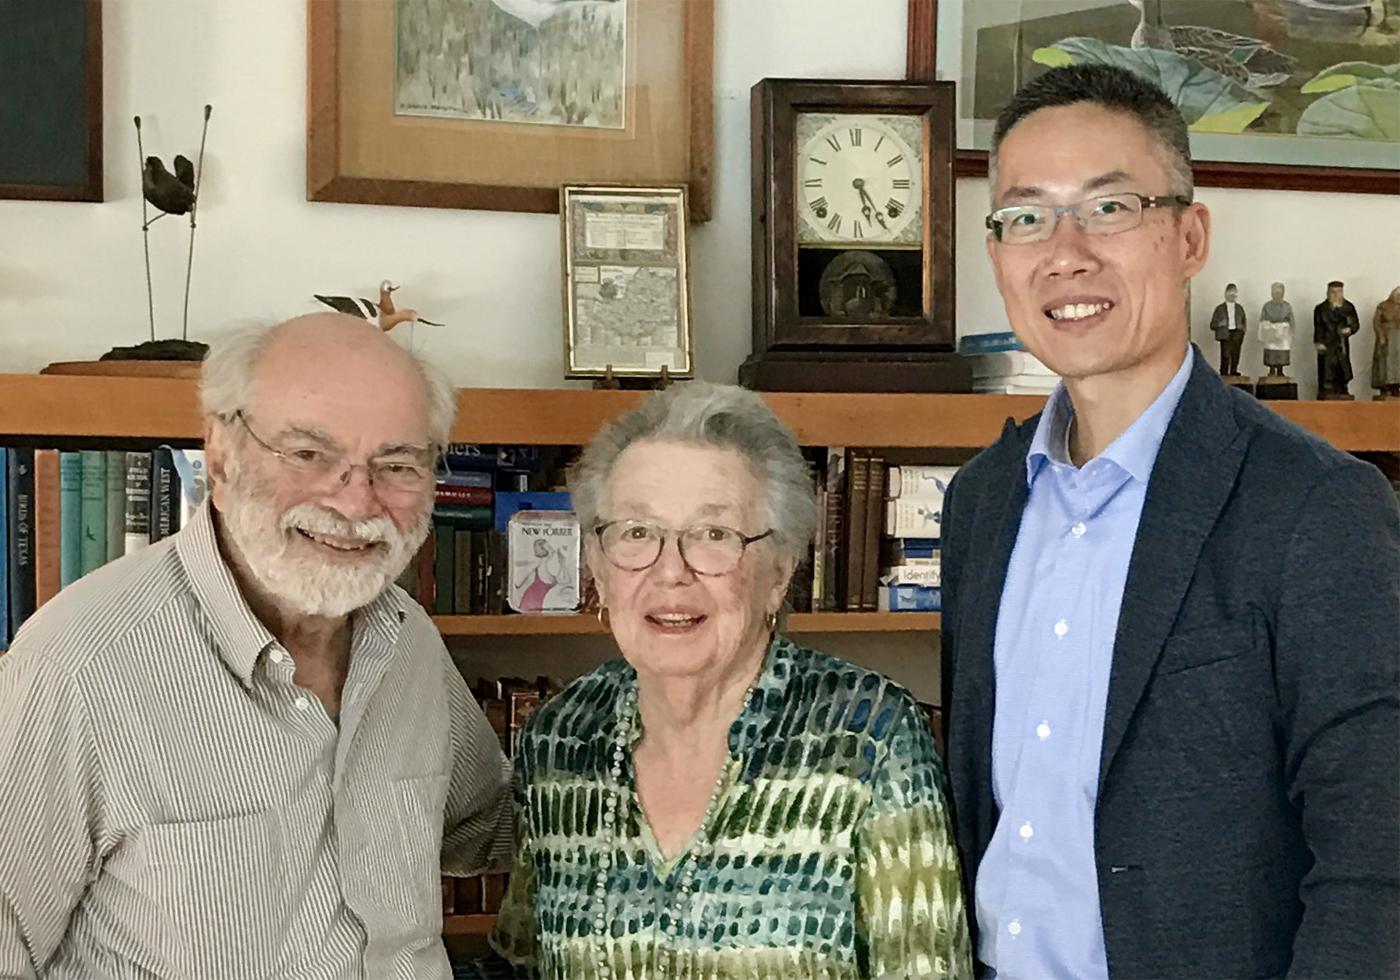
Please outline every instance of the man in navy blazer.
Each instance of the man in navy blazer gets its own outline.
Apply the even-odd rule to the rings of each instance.
[[[959,471],[945,498],[943,548],[943,691],[950,790],[982,970],[998,977],[1383,977],[1400,975],[1400,517],[1393,491],[1377,469],[1328,445],[1225,384],[1189,342],[1185,288],[1207,259],[1211,216],[1193,197],[1186,126],[1164,93],[1122,69],[1091,65],[1054,69],[1027,84],[1004,109],[993,138],[988,252],[1011,324],[1025,347],[1065,379],[1041,414],[1020,425],[1009,421],[1000,439]]]

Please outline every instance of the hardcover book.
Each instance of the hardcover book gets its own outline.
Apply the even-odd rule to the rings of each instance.
[[[82,571],[81,545],[82,497],[82,458],[79,452],[64,451],[60,455],[60,586],[65,587],[78,579]]]
[[[61,520],[61,478],[60,453],[54,449],[39,449],[34,452],[34,531],[35,605],[36,609],[57,594],[62,585],[61,566],[62,531]]]
[[[125,453],[124,520],[124,552],[129,554],[149,544],[151,533],[151,484],[152,456],[150,452],[137,451]]]
[[[34,449],[20,448],[7,450],[8,460],[9,613],[11,637],[16,633],[21,625],[36,609],[35,578],[34,501]]]
[[[81,458],[80,575],[85,575],[99,568],[107,561],[107,454],[100,450],[83,450]]]

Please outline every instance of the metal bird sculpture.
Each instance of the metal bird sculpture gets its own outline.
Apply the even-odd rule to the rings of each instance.
[[[161,160],[154,156],[147,157],[143,171],[142,188],[144,199],[164,213],[175,215],[190,213],[195,203],[195,176],[193,164],[184,156],[178,154],[174,159],[175,174],[167,170]]]
[[[381,282],[378,302],[367,299],[348,296],[328,296],[314,293],[315,300],[336,311],[376,322],[382,331],[387,332],[403,322],[417,322],[432,326],[443,326],[444,324],[421,318],[415,309],[396,309],[391,295],[401,287],[386,279]]]
[[[142,138],[142,121],[139,115],[134,117],[142,176],[143,222],[142,226],[151,338],[149,343],[156,344],[149,244],[149,228],[158,220],[168,215],[189,214],[189,238],[181,342],[187,342],[189,298],[196,226],[196,217],[204,154],[212,106],[205,104],[203,115],[203,126],[197,166],[184,156],[177,154],[173,160],[174,174],[168,171],[158,156],[145,156]],[[151,218],[147,208],[148,203],[160,212]]]

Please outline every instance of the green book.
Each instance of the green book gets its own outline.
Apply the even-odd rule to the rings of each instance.
[[[126,451],[110,450],[106,454],[106,561],[112,561],[123,556],[125,552],[126,459]]]
[[[107,459],[105,451],[81,451],[80,574],[84,575],[105,564],[107,552]]]
[[[65,587],[80,577],[82,569],[81,559],[82,461],[80,452],[64,452],[60,453],[60,584]]]

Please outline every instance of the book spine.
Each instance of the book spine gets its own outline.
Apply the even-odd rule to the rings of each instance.
[[[887,498],[921,497],[941,499],[957,468],[949,466],[934,466],[904,465],[890,468]]]
[[[0,651],[8,650],[11,637],[9,618],[9,563],[8,478],[9,454],[7,449],[0,447]]]
[[[881,517],[886,481],[886,465],[883,458],[874,456],[870,458],[867,497],[867,505],[861,587],[861,610],[873,611],[877,609],[878,598],[877,594],[880,542],[882,526]]]
[[[888,612],[911,612],[915,611],[928,612],[941,610],[941,592],[939,588],[911,585],[892,585],[879,587],[879,611]]]
[[[489,488],[472,486],[462,486],[443,483],[439,483],[435,490],[435,505],[460,505],[491,506],[493,502],[494,491]]]
[[[452,613],[460,615],[476,613],[472,596],[474,583],[472,569],[473,548],[472,531],[462,528],[454,528],[453,533],[453,582]]]
[[[811,561],[812,565],[811,590],[813,611],[819,611],[825,608],[824,603],[827,552],[825,547],[826,539],[828,492],[823,485],[816,490],[816,509],[817,523],[815,527]]]
[[[468,487],[494,489],[494,477],[491,472],[467,469],[438,472],[436,479],[438,489],[445,486],[454,487]]]
[[[151,542],[156,542],[175,533],[178,529],[179,503],[179,480],[175,469],[172,450],[168,447],[162,447],[152,452]]]
[[[178,477],[179,495],[179,505],[177,529],[187,525],[202,504],[207,490],[207,482],[205,474],[205,454],[203,450],[195,449],[172,449],[172,460]]]
[[[81,509],[80,574],[85,575],[102,566],[106,562],[107,548],[107,518],[106,514],[107,494],[107,457],[104,451],[83,450],[81,454]]]
[[[60,586],[66,587],[79,578],[82,570],[81,543],[82,499],[82,458],[80,453],[65,451],[60,454],[60,519],[61,525]]]
[[[490,579],[491,564],[488,551],[490,538],[493,532],[488,529],[477,529],[469,532],[471,537],[471,559],[469,565],[469,571],[471,582],[470,611],[475,614],[487,613],[489,607]]]
[[[122,557],[125,551],[125,508],[126,452],[117,450],[106,451],[106,465],[105,476],[106,496],[105,515],[106,521],[105,560],[109,562]]]
[[[896,538],[936,538],[940,537],[942,498],[899,498],[885,502],[884,527],[886,535]]]
[[[434,548],[434,594],[432,610],[435,615],[451,615],[453,611],[454,587],[453,577],[454,565],[454,532],[452,526],[435,523],[433,528]]]
[[[435,505],[433,511],[433,521],[441,523],[449,523],[457,527],[474,528],[490,528],[493,522],[493,511],[490,506],[472,505]]]
[[[58,450],[42,449],[35,451],[34,468],[34,550],[35,572],[35,605],[36,609],[57,594],[62,585],[61,462]]]
[[[936,587],[941,587],[941,564],[934,563],[925,565],[900,564],[884,569],[881,574],[880,581],[882,585],[900,586],[905,585]]]
[[[148,545],[151,537],[151,490],[152,456],[150,452],[126,452],[125,457],[124,513],[124,552],[131,553]]]
[[[847,461],[847,475],[848,479],[846,497],[844,548],[845,567],[843,589],[843,606],[846,610],[857,611],[861,609],[864,569],[865,531],[870,463],[870,456],[853,450]]]
[[[8,449],[9,601],[10,635],[17,633],[21,625],[35,609],[34,498],[34,449]]]

